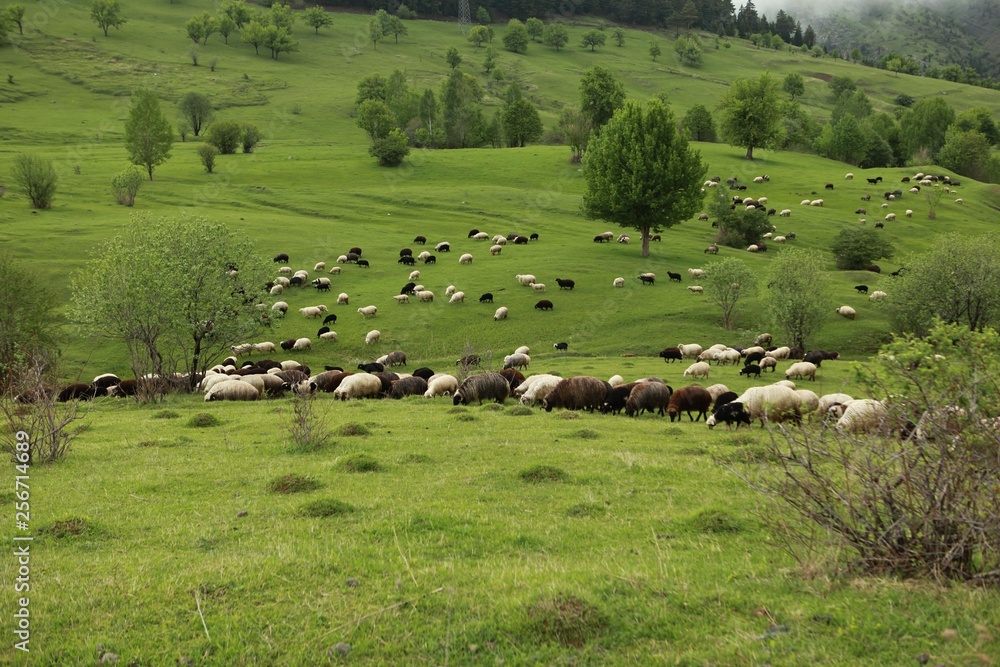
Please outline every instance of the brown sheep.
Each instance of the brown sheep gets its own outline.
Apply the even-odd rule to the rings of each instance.
[[[600,408],[611,388],[609,383],[591,376],[577,376],[561,380],[542,402],[543,407],[548,413],[555,407],[559,407],[569,410],[576,410],[585,409],[592,412]]]
[[[672,423],[675,419],[680,420],[682,416],[680,412],[686,412],[692,421],[697,421],[703,417],[707,417],[707,413],[712,404],[712,397],[709,391],[699,385],[691,385],[686,387],[681,387],[671,395],[667,411]],[[692,411],[697,413],[697,417],[692,417]]]
[[[637,416],[645,411],[652,412],[656,411],[663,417],[672,395],[672,388],[665,384],[658,382],[640,382],[633,388],[626,402],[625,412],[628,417]]]
[[[411,376],[394,381],[388,396],[393,399],[400,399],[406,396],[413,395],[423,395],[427,388],[427,383],[425,379],[415,376]]]

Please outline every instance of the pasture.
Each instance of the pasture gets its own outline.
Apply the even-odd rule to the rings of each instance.
[[[649,416],[636,419],[490,405],[453,408],[450,399],[313,403],[333,434],[327,447],[301,452],[289,440],[294,400],[208,405],[196,394],[145,407],[105,398],[82,406],[79,437],[65,462],[32,468],[32,654],[0,646],[0,663],[33,665],[91,665],[110,652],[135,665],[496,664],[893,665],[928,659],[949,664],[987,664],[999,654],[1000,600],[994,590],[832,574],[836,553],[822,552],[796,563],[763,519],[775,511],[734,474],[768,467],[763,430],[734,431]],[[254,240],[263,257],[288,252],[291,267],[332,278],[330,294],[306,287],[285,292],[289,315],[258,340],[312,337],[313,350],[287,355],[315,368],[334,363],[349,369],[396,348],[408,352],[409,364],[451,373],[458,357],[475,352],[493,369],[519,344],[532,347],[531,373],[662,378],[677,389],[686,363],[664,364],[655,353],[677,343],[748,345],[768,324],[757,299],[746,302],[734,331],[722,331],[716,306],[688,290],[687,268],[705,266],[713,229],[693,219],[666,230],[644,260],[635,234],[631,245],[592,243],[594,234],[621,229],[579,215],[583,177],[564,146],[413,152],[397,170],[377,167],[351,115],[358,79],[404,68],[413,87],[437,86],[447,73],[444,49],[458,45],[468,70],[485,82],[476,52],[448,22],[412,21],[402,42],[373,49],[362,35],[368,17],[341,13],[318,35],[298,24],[299,52],[272,59],[214,35],[192,66],[183,22],[212,3],[190,0],[126,8],[129,23],[105,39],[89,19],[89,2],[63,3],[0,57],[10,80],[0,82],[0,170],[27,149],[55,160],[61,179],[53,210],[34,213],[10,185],[0,203],[0,244],[32,269],[24,287],[52,286],[69,305],[69,278],[134,212],[114,203],[107,184],[125,165],[122,125],[131,89],[141,84],[158,91],[167,114],[189,89],[208,93],[219,108],[217,118],[258,123],[266,138],[253,154],[224,156],[211,176],[198,163],[195,140],[175,143],[172,157],[140,191],[134,210],[220,219]],[[814,392],[855,391],[853,368],[889,337],[885,315],[851,287],[859,282],[892,293],[889,272],[944,231],[983,232],[996,225],[1000,189],[962,178],[960,206],[947,198],[931,221],[923,197],[907,195],[882,212],[880,195],[919,168],[864,171],[810,155],[764,151],[750,164],[739,147],[697,143],[711,176],[736,177],[790,218],[774,218],[778,233],[797,232],[788,245],[824,250],[870,193],[868,223],[896,211],[884,230],[900,253],[875,274],[829,270],[836,292],[829,319],[809,347],[839,350],[846,360],[822,365]],[[713,108],[730,80],[769,69],[776,78],[795,70],[807,78],[806,109],[823,119],[830,111],[824,79],[841,73],[857,78],[882,110],[901,92],[918,97],[945,94],[957,110],[999,101],[996,91],[904,76],[794,53],[759,50],[739,41],[717,51],[709,38],[703,68],[682,68],[662,34],[665,55],[655,64],[648,59],[649,33],[627,30],[627,45],[590,52],[578,47],[579,35],[594,22],[580,16],[562,53],[534,43],[525,57],[501,51],[500,66],[539,107],[548,130],[563,106],[577,104],[579,75],[593,63],[606,64],[641,100],[664,91],[679,117],[696,102]],[[60,372],[68,380],[128,370],[122,344],[85,336],[66,322]],[[395,261],[417,234],[453,247],[433,264],[406,268]],[[298,308],[323,303],[337,316],[338,343],[322,341]],[[468,239],[470,228],[493,234],[538,233],[539,239],[491,257],[488,242]],[[433,303],[393,303],[413,268],[436,297]],[[311,271],[354,246],[362,247],[370,269],[345,264],[339,276]],[[723,247],[719,256],[739,256],[763,277],[780,246],[762,255]],[[738,391],[752,384],[733,368],[713,367],[710,379]],[[0,606],[5,637],[16,599],[6,583]],[[543,296],[519,284],[513,276],[529,272],[548,286]],[[467,293],[466,304],[447,304],[448,284]],[[16,562],[0,558],[3,582],[14,581]],[[491,86],[486,113],[498,107],[503,87]],[[837,304],[857,308],[854,322],[836,316]],[[365,346],[366,331],[380,329],[381,343]],[[357,308],[376,304],[378,316],[364,320]],[[540,297],[554,301],[551,313],[532,308]],[[557,289],[556,277],[576,280],[573,291]],[[823,208],[799,206],[800,199],[822,197]],[[291,474],[310,489],[290,494]],[[507,321],[492,321],[498,306],[511,310]],[[641,285],[641,272],[656,273],[656,285]],[[681,284],[668,282],[667,270],[685,274]],[[493,292],[494,304],[477,303],[482,292]]]

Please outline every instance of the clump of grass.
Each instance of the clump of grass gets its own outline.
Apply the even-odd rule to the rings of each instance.
[[[664,430],[664,435],[669,436],[679,436],[684,434],[684,430],[679,427],[675,426],[671,426]]]
[[[479,420],[475,415],[469,414],[459,414],[456,418],[457,421],[468,422],[474,422]]]
[[[759,444],[751,444],[751,445],[739,447],[734,450],[719,457],[716,462],[722,464],[752,464],[775,463],[780,460],[777,454],[770,447]]]
[[[725,510],[704,510],[693,517],[690,521],[690,525],[696,530],[701,533],[724,534],[738,533],[744,530],[743,522],[741,520]]]
[[[511,408],[507,411],[509,415],[516,416],[526,416],[531,415],[535,412],[532,409],[526,406],[519,405]]]
[[[14,503],[16,499],[16,494],[12,491],[0,493],[0,505],[8,505]]]
[[[294,474],[288,474],[272,479],[268,485],[268,490],[273,493],[288,494],[306,492],[312,491],[321,488],[322,484],[313,477]]]
[[[581,439],[597,439],[601,436],[598,432],[591,429],[581,429],[572,433],[571,432],[570,437]]]
[[[565,411],[561,413],[560,418],[564,420],[575,420],[580,418],[580,415],[578,413],[571,411]]]
[[[566,512],[566,516],[572,518],[582,518],[603,517],[606,512],[605,506],[599,503],[589,503],[585,502],[576,504],[568,508]]]
[[[460,406],[456,406],[448,410],[448,414],[455,414],[468,413],[468,408]]]
[[[44,528],[39,532],[53,537],[57,539],[61,539],[80,536],[92,532],[94,528],[87,518],[81,517],[71,517],[55,521],[51,526]]]
[[[496,403],[489,403],[482,406],[480,409],[485,412],[497,412],[503,410],[503,405]]]
[[[141,448],[156,447],[160,445],[160,441],[156,440],[144,440],[146,441],[141,441],[136,445]]]
[[[337,431],[338,435],[347,437],[358,436],[367,436],[371,434],[371,432],[369,428],[362,424],[351,422],[342,425]]]
[[[347,457],[340,462],[339,466],[341,470],[348,472],[377,472],[383,470],[383,466],[374,458],[366,454],[359,453]]]
[[[218,426],[222,423],[216,416],[210,413],[199,413],[194,415],[186,422],[186,426],[196,428],[202,428]]]
[[[411,453],[400,457],[399,462],[403,464],[410,463],[429,463],[434,460],[429,455],[416,453]]]
[[[739,430],[728,438],[727,439],[727,444],[737,447],[746,447],[757,443],[757,438],[749,431],[739,431]]]
[[[708,450],[706,448],[697,446],[692,446],[690,447],[685,447],[678,450],[677,449],[677,453],[683,455],[699,456],[708,454]]]
[[[532,631],[547,642],[555,642],[563,646],[579,648],[606,633],[609,626],[609,620],[600,608],[577,596],[566,593],[558,593],[554,596],[543,598],[532,604],[527,610],[527,616]]]
[[[150,419],[172,419],[180,417],[180,413],[176,411],[168,409],[164,409],[158,411],[152,415],[151,415]]]
[[[519,477],[524,481],[530,483],[564,482],[570,479],[570,475],[558,467],[546,465],[535,465],[520,472]]]
[[[304,516],[316,518],[324,518],[343,515],[351,513],[355,511],[355,507],[345,502],[335,499],[328,498],[324,499],[319,499],[306,504],[299,508],[299,513]]]

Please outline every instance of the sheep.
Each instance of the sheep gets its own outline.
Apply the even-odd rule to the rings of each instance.
[[[382,383],[381,379],[370,373],[357,373],[344,377],[337,388],[333,391],[334,399],[345,401],[349,399],[377,398],[382,391]]]
[[[408,280],[412,282],[418,280],[420,277],[420,271],[418,270],[413,270],[409,275]]]
[[[312,284],[317,290],[324,291],[329,291],[331,286],[331,282],[329,278],[325,277],[320,277],[313,280]]]
[[[776,368],[777,364],[777,360],[772,357],[764,357],[760,362],[760,367],[762,371],[768,369],[770,369],[773,373]]]
[[[525,376],[518,370],[510,368],[499,371],[499,374],[504,377],[508,383],[511,393],[525,380]]]
[[[792,364],[785,372],[785,378],[804,378],[808,377],[810,380],[815,381],[817,366],[810,362],[803,361]]]
[[[629,244],[630,242],[630,236],[626,234],[622,234],[617,238],[617,242],[621,244]]]
[[[393,300],[400,304],[405,303],[409,303],[409,294],[401,294],[393,296]]]
[[[500,255],[502,252],[504,246],[498,244],[491,246],[490,251],[490,256]]]
[[[427,290],[422,290],[417,293],[418,301],[423,302],[432,302],[434,299],[434,292]]]
[[[532,283],[530,286],[533,291],[540,292],[544,292],[546,289],[546,285],[541,283]]]
[[[688,357],[697,358],[703,351],[702,346],[697,344],[680,344],[676,346],[678,351],[681,353],[682,357]]]
[[[849,172],[844,176],[845,180],[851,180],[854,178],[854,174]]]
[[[782,346],[766,352],[765,355],[773,358],[777,360],[784,360],[789,358],[791,350],[788,346]]]
[[[328,272],[330,274],[340,275],[342,269],[338,266],[333,266]]]
[[[293,275],[293,269],[288,266],[283,266],[278,268],[278,273],[283,276],[288,275]]]
[[[651,413],[655,411],[664,416],[673,392],[669,386],[661,382],[638,382],[631,390],[625,405],[625,412],[627,416],[634,417],[646,411]]]
[[[208,402],[215,401],[249,401],[258,400],[261,395],[260,391],[251,384],[240,380],[229,379],[218,383],[211,387],[205,394],[204,401]]]
[[[266,353],[271,353],[275,352],[276,348],[275,343],[267,341],[253,344],[253,351],[257,352]]]
[[[704,290],[705,289],[701,286],[693,285],[695,286],[688,286],[687,289],[693,293],[696,294],[703,294]]]
[[[459,263],[460,265],[471,264],[473,261],[473,256],[467,253],[460,256]]]
[[[750,252],[755,253],[759,252],[759,246],[756,244],[752,244],[747,247],[747,251]]]
[[[812,412],[817,410],[819,401],[819,397],[812,391],[804,389],[796,389],[795,392],[800,400],[800,412]]]
[[[825,414],[833,407],[837,405],[846,405],[854,401],[855,399],[849,395],[842,393],[835,393],[831,394],[827,394],[819,398],[819,401],[817,409],[821,414]]]
[[[699,222],[700,221],[705,221],[709,220],[709,214],[707,213],[701,213],[698,217]]]
[[[872,399],[862,399],[849,402],[842,416],[838,419],[836,427],[839,431],[854,432],[875,430],[883,423],[888,415],[888,411],[882,402]]]
[[[269,291],[269,295],[274,296],[280,295],[284,292],[284,287],[280,284],[274,284]]]
[[[436,256],[434,255],[429,255],[423,260],[425,265],[434,264],[436,264]]]
[[[538,310],[547,310],[551,311],[554,307],[552,302],[549,300],[540,300],[535,304],[534,308]]]
[[[816,200],[812,200],[809,205],[812,206],[817,207],[821,207],[825,204],[823,199],[818,199]]]
[[[623,288],[625,284],[625,279],[622,277],[616,277],[613,282],[613,287],[618,288]]]
[[[365,339],[365,345],[371,345],[380,341],[380,331],[376,330],[372,330],[367,333]]]
[[[621,375],[616,374],[609,379],[608,382],[611,387],[616,387],[625,384],[624,379]]]
[[[643,273],[638,276],[638,280],[639,279],[643,285],[655,285],[655,276],[651,274],[647,273]]]
[[[698,268],[689,268],[687,271],[690,277],[694,278],[705,277],[705,270]]]
[[[709,392],[714,402],[721,396],[728,393],[732,393],[726,385],[722,384],[715,384],[705,388]]]
[[[554,408],[559,407],[569,410],[576,410],[585,409],[592,412],[599,409],[603,403],[610,389],[609,384],[595,377],[587,376],[578,376],[560,380],[542,401],[542,406],[548,413]]]
[[[855,309],[849,306],[841,306],[836,309],[835,312],[840,315],[848,319],[854,320],[856,317],[856,313]]]
[[[406,362],[407,358],[405,353],[399,350],[394,350],[380,358],[380,363],[382,363],[386,366],[406,366]]]
[[[451,375],[445,374],[438,374],[430,377],[427,381],[427,388],[424,394],[424,398],[434,398],[440,396],[450,396],[457,391],[459,384],[457,378]]]
[[[456,303],[463,303],[466,295],[463,291],[458,291],[453,294],[449,300],[449,303],[453,304]]]
[[[956,204],[962,204],[964,203],[964,199],[960,198],[955,199],[955,201]]]
[[[312,306],[308,307],[304,307],[299,309],[300,314],[310,319],[318,317],[322,315],[323,310],[322,312],[318,307]]]
[[[514,355],[509,355],[504,358],[503,369],[513,368],[517,368],[521,369],[526,368],[530,365],[530,357],[526,354],[512,354]]]
[[[773,237],[773,241],[777,243],[785,243],[787,239],[786,240],[786,236],[781,235]]]
[[[389,398],[394,399],[400,399],[406,396],[415,395],[424,395],[428,389],[428,384],[426,380],[421,377],[410,376],[393,382],[389,394]]]
[[[740,361],[741,355],[739,351],[731,348],[715,353],[714,360],[720,365],[731,364],[735,365]]]
[[[562,378],[551,374],[540,374],[528,378],[516,389],[515,394],[520,396],[519,402],[523,405],[529,406],[542,402],[562,380]]]
[[[334,342],[338,342],[339,338],[337,332],[333,331],[327,331],[318,335],[321,340],[329,340]]]
[[[470,376],[463,381],[453,395],[453,405],[467,405],[474,402],[480,404],[485,400],[492,400],[499,404],[503,403],[509,395],[510,389],[507,379],[498,373],[488,372]]]
[[[886,298],[888,295],[885,291],[877,290],[868,295],[869,301],[878,301]]]
[[[895,221],[896,217],[896,213],[890,213],[885,216],[885,221]]]
[[[502,235],[497,235],[491,238],[491,243],[499,245],[506,245],[506,237]]]
[[[817,366],[817,368],[821,366],[822,361],[833,360],[840,360],[840,354],[834,351],[818,350],[813,350],[804,354],[803,361],[811,363]]]
[[[747,377],[754,376],[759,378],[762,371],[761,366],[754,364],[745,365],[740,371],[738,375],[742,376],[746,375]]]
[[[791,213],[791,209],[782,209],[784,210],[780,211],[778,215],[781,217],[790,217]]]
[[[311,340],[305,337],[296,339],[291,349],[299,351],[302,350],[311,349]]]
[[[519,282],[524,286],[529,286],[536,282],[536,276],[529,274],[519,274],[514,277]]]
[[[496,321],[503,320],[507,319],[508,315],[508,307],[499,307],[495,312],[493,319]]]
[[[764,178],[762,176],[758,176],[753,178],[753,182],[756,183],[762,183],[764,182]]]
[[[712,396],[708,390],[698,385],[691,385],[677,389],[671,396],[667,409],[667,413],[670,418],[671,422],[682,419],[681,412],[686,412],[692,422],[697,421],[706,415],[712,403]],[[697,416],[691,415],[693,411]]]
[[[765,420],[779,422],[791,417],[794,421],[799,421],[801,401],[793,389],[779,385],[771,385],[760,387],[751,387],[733,402],[742,404],[751,421],[755,419],[759,419],[763,428]]]
[[[349,295],[346,293],[340,293],[337,298],[337,305],[349,305]]]
[[[434,246],[435,252],[450,252],[450,243],[446,242],[440,242]]]
[[[811,204],[811,200],[809,199],[805,199],[800,202],[800,205],[804,205],[807,206]]]
[[[366,319],[377,315],[377,307],[373,305],[369,305],[358,309],[357,312],[363,315]]]
[[[683,376],[687,377],[691,376],[696,378],[701,377],[706,378],[709,376],[711,368],[709,364],[705,362],[696,362],[690,366],[684,371]]]
[[[905,212],[906,217],[912,217],[913,213],[913,210],[909,209],[908,208]]]
[[[528,355],[530,352],[530,348],[527,346],[518,346],[520,347],[516,348],[513,354],[521,354]]]
[[[236,345],[231,346],[231,350],[235,356],[239,356],[244,354],[248,354],[252,353],[253,349],[253,344],[247,343]]]
[[[721,405],[716,405],[713,414],[706,419],[706,425],[711,429],[719,423],[725,423],[729,429],[735,422],[738,429],[741,424],[746,424],[749,428],[751,425],[751,420],[749,415],[745,410],[743,404],[736,401],[737,397],[733,391],[733,396],[731,400]]]

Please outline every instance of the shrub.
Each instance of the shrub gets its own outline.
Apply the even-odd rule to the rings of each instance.
[[[206,170],[207,173],[213,173],[214,168],[217,156],[219,155],[219,150],[214,146],[210,144],[203,144],[197,148],[197,151],[201,162]]]
[[[313,395],[307,394],[297,394],[293,399],[293,414],[289,431],[289,435],[292,445],[290,449],[294,452],[312,452],[323,448],[330,443],[331,435],[328,425],[328,416],[324,413],[317,411]]]
[[[771,225],[767,218],[766,212],[761,207],[749,211],[738,205],[736,209],[732,209],[726,195],[722,194],[710,207],[710,211],[715,219],[718,230],[716,237],[716,243],[736,248],[743,248],[760,242],[764,234],[771,231]]]
[[[395,128],[385,136],[374,140],[372,145],[369,150],[369,154],[373,157],[377,158],[379,163],[384,166],[398,166],[409,153],[410,151],[407,138],[404,132],[398,128]]]
[[[234,121],[220,121],[212,125],[206,135],[206,141],[210,144],[216,147],[221,154],[231,154],[235,153],[240,144],[242,135],[242,129],[240,125]]]
[[[246,154],[252,153],[253,150],[263,137],[262,133],[257,126],[251,123],[245,123],[243,126],[240,139],[242,146],[242,152]]]
[[[58,183],[58,176],[51,160],[45,159],[33,154],[20,154],[14,159],[13,174],[13,179],[23,194],[29,198],[33,207],[37,209],[50,209]]]
[[[133,165],[125,168],[122,172],[113,177],[111,184],[112,192],[118,204],[130,207],[134,205],[135,197],[146,178],[141,171]]]
[[[904,93],[900,93],[902,94],[897,95],[894,100],[895,104],[904,107],[909,107],[913,105],[915,101],[914,97]]]
[[[894,253],[892,246],[884,234],[873,228],[860,227],[852,228],[848,227],[842,230],[834,239],[831,247],[836,263],[837,268],[843,270],[863,270],[879,259],[892,257]]]

